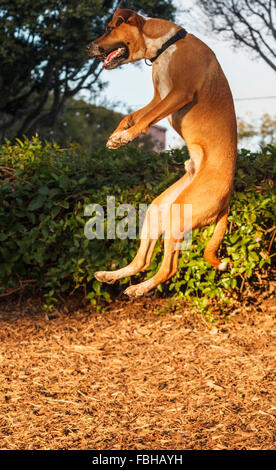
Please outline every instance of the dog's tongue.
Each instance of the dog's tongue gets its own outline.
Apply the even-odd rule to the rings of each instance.
[[[103,69],[112,58],[113,57],[117,55],[118,55],[118,54],[121,50],[121,48],[119,48],[115,50],[110,53],[106,58],[102,67]]]

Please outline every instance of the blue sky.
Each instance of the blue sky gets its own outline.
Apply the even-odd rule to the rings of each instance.
[[[208,35],[202,26],[202,17],[198,21],[192,21],[188,14],[179,12],[176,19],[176,23],[181,25],[194,34],[211,47],[215,53],[229,82],[234,98],[276,96],[276,74],[264,61],[253,56],[252,52],[242,48],[234,52],[229,42],[225,42],[212,35]],[[104,98],[106,105],[112,107],[116,102],[116,110],[127,113],[128,108],[136,110],[148,103],[153,95],[153,87],[151,77],[151,68],[142,61],[138,67],[132,64],[126,65],[115,70],[103,70],[102,79],[110,82],[101,95],[97,100],[99,104]],[[263,113],[276,114],[276,99],[264,99],[260,100],[235,101],[236,113],[247,120],[258,119]],[[166,119],[159,123],[167,128],[167,148],[173,147],[179,144],[179,138]],[[185,9],[191,2],[187,0],[183,1],[175,0],[176,5],[181,6],[185,4]]]

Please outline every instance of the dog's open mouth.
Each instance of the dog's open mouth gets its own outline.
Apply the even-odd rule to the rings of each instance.
[[[120,65],[123,61],[127,59],[129,55],[129,51],[127,46],[123,44],[113,50],[103,54],[99,56],[96,57],[99,59],[104,61],[102,68],[111,69],[115,68]]]

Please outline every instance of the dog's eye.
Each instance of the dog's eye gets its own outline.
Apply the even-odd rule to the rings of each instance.
[[[106,29],[106,35],[109,35],[114,28],[113,28],[109,26],[107,26]]]
[[[120,26],[121,23],[123,23],[123,18],[119,17],[117,23],[116,22],[116,27]]]

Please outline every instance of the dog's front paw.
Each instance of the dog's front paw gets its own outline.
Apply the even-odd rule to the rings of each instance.
[[[120,139],[119,139],[118,135],[114,134],[112,134],[108,140],[106,144],[106,147],[110,149],[115,149],[120,147],[121,145]]]
[[[110,149],[115,149],[120,147],[121,146],[126,144],[132,140],[132,138],[129,133],[128,130],[123,130],[125,131],[122,131],[112,134],[108,140],[106,146]]]

